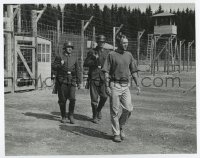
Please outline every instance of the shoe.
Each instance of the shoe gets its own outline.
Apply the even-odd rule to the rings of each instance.
[[[70,120],[70,124],[75,124],[75,121],[73,115],[69,115],[68,118]]]
[[[92,122],[97,124],[98,122],[97,116],[96,118],[95,116],[92,120]]]
[[[65,117],[63,117],[62,116],[61,123],[67,123],[67,121]]]
[[[121,140],[124,140],[126,136],[124,131],[123,131],[121,128],[120,133]]]
[[[121,138],[120,135],[114,135],[113,140],[115,142],[121,142]]]
[[[100,121],[102,119],[102,115],[101,111],[99,112],[97,112],[97,117]]]

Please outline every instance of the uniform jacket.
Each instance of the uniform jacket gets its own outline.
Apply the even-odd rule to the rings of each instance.
[[[71,54],[72,55],[67,55],[63,54],[60,56],[56,56],[54,62],[52,66],[52,69],[57,72],[56,74],[56,78],[59,82],[60,84],[64,83],[67,84],[71,84],[75,86],[76,84],[80,84],[81,80],[80,69],[77,59]],[[62,66],[61,61],[62,60],[64,60],[64,64]]]
[[[101,51],[98,47],[98,46],[95,48],[90,50],[87,54],[87,56],[84,62],[84,67],[89,67],[89,70],[88,75],[89,79],[96,80],[105,80],[105,74],[103,73],[101,68],[103,67],[105,61],[108,54],[108,50],[104,49]],[[95,54],[98,54],[99,58],[97,58],[96,59]],[[99,65],[100,67],[100,68],[98,67]]]

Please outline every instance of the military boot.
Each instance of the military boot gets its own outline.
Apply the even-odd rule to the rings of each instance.
[[[66,117],[62,117],[61,122],[62,123],[67,123]]]
[[[92,110],[93,116],[92,121],[93,123],[97,123],[98,122],[97,115],[97,105],[92,105]]]
[[[61,116],[62,117],[61,122],[62,123],[66,123],[67,122],[66,119],[66,105],[64,104],[59,104]]]
[[[76,100],[70,100],[69,106],[69,110],[68,119],[69,119],[71,124],[75,124],[74,116],[72,115],[74,115],[75,101]]]

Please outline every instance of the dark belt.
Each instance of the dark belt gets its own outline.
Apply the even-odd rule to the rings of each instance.
[[[111,79],[110,82],[112,82],[122,84],[128,84],[130,82],[128,80],[124,81],[125,80],[119,80]]]

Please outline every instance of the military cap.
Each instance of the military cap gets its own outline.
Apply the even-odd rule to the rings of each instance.
[[[98,35],[96,38],[97,43],[98,41],[105,42],[106,39],[104,35]]]

